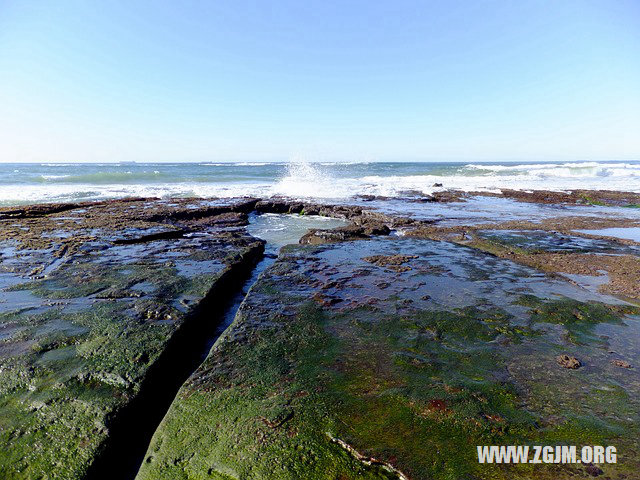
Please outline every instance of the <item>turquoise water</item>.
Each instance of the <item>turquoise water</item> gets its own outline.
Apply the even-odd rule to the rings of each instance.
[[[640,191],[640,162],[516,163],[487,162],[483,163],[363,162],[350,163],[332,162],[202,163],[138,163],[82,164],[49,163],[35,164],[0,164],[0,205],[55,201],[73,201],[131,196],[176,197],[198,196],[202,197],[261,196],[279,195],[297,198],[344,199],[359,195],[403,196],[408,191],[426,193],[446,189],[497,191],[501,188],[566,190],[580,188]]]

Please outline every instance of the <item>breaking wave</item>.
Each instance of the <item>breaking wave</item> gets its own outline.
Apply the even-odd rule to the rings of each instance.
[[[126,183],[144,181],[155,181],[167,176],[161,173],[157,170],[145,171],[137,172],[131,171],[117,172],[101,172],[82,174],[52,174],[39,176],[37,180],[43,182],[56,182],[67,183],[90,184],[97,184]]]
[[[498,191],[505,188],[523,190],[550,190],[601,189],[640,192],[640,162],[518,163],[404,163],[382,162],[317,162],[295,161],[290,163],[280,162],[215,162],[184,164],[113,164],[108,166],[92,164],[0,164],[0,204],[10,204],[87,199],[117,198],[126,196],[185,197],[271,196],[276,195],[305,199],[347,199],[358,195],[405,196],[407,192],[428,194],[445,189],[468,191]]]

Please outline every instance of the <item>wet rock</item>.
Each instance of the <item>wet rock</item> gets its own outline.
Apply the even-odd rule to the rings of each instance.
[[[313,296],[313,300],[319,304],[325,306],[329,306],[337,304],[343,301],[342,299],[336,297],[323,294],[319,293],[317,293]]]
[[[529,191],[522,191],[507,189],[503,189],[499,195],[523,201],[550,204],[600,205],[619,206],[623,206],[640,204],[640,193],[605,190],[581,190],[579,189],[568,192],[547,191],[543,190]],[[474,192],[474,194],[482,195],[495,196],[496,194],[484,192]]]
[[[22,478],[75,478],[102,448],[122,407],[134,398],[148,371],[207,293],[214,302],[229,277],[223,275],[261,247],[236,227],[246,224],[248,211],[327,215],[351,220],[350,228],[309,232],[305,245],[288,247],[252,289],[231,327],[217,342],[206,362],[183,387],[154,437],[139,479],[210,475],[286,480],[302,478],[402,478],[485,477],[475,458],[449,452],[474,452],[474,445],[503,441],[506,431],[514,443],[543,442],[551,438],[567,445],[592,432],[631,452],[637,450],[637,436],[598,426],[610,423],[625,430],[638,410],[638,387],[633,375],[617,375],[615,390],[605,390],[606,414],[597,393],[604,380],[594,374],[611,360],[597,355],[605,341],[616,341],[635,328],[625,315],[638,313],[623,305],[605,305],[602,297],[503,258],[502,254],[545,271],[548,265],[564,266],[571,251],[525,253],[521,245],[474,244],[480,237],[474,227],[445,227],[353,206],[314,204],[273,198],[260,202],[248,199],[221,202],[188,200],[109,202],[70,207],[60,212],[11,213],[11,222],[0,223],[2,271],[40,276],[34,283],[22,278],[11,294],[30,301],[45,314],[10,312],[5,324],[22,330],[0,330],[0,387],[0,427],[15,421],[16,438],[0,434],[0,470],[20,464]],[[561,368],[549,369],[549,360],[569,341],[597,367],[573,376],[569,385]],[[376,238],[403,224],[421,230],[422,240],[398,237]],[[414,202],[454,201],[465,197],[445,192],[442,196],[413,195]],[[619,269],[633,280],[639,270],[629,250]],[[584,274],[600,267],[602,254],[583,259]],[[576,471],[544,470],[548,478],[569,478]],[[625,457],[621,472],[640,469],[637,459]],[[581,361],[563,354],[562,367],[577,368]],[[510,478],[515,471],[497,468],[495,478]],[[605,340],[595,328],[603,322],[610,329]],[[185,233],[174,238],[148,236],[172,231]],[[47,439],[40,451],[31,448],[40,438]]]
[[[435,192],[431,195],[433,199],[433,201],[438,202],[444,203],[453,202],[458,202],[465,201],[466,194],[463,192],[453,191],[447,190],[445,191]]]
[[[354,223],[359,224],[366,224],[367,222],[384,223],[391,223],[398,218],[396,216],[392,216],[386,213],[375,210],[362,210],[354,217]]]
[[[214,217],[233,212],[248,213],[255,209],[258,199],[248,198],[246,199],[234,200],[233,203],[225,204],[215,204],[215,202],[203,202],[199,205],[193,202],[179,205],[178,207],[165,212],[153,212],[145,219],[154,222],[161,222],[174,221],[174,222],[195,220],[210,217]]]
[[[623,368],[629,369],[633,367],[632,366],[629,362],[623,360],[617,359],[612,361],[612,364],[618,367]]]
[[[415,255],[375,255],[373,256],[364,257],[363,260],[373,264],[379,266],[398,272],[403,272],[410,271],[411,267],[403,264],[407,263],[412,260],[419,257]]]
[[[248,224],[248,215],[244,212],[228,212],[213,216],[191,220],[185,224],[189,226],[199,228],[209,226],[244,226]]]
[[[294,480],[300,478],[444,478],[456,470],[455,478],[487,478],[474,453],[476,445],[504,440],[506,431],[513,443],[558,441],[567,444],[590,435],[609,435],[611,443],[632,451],[638,441],[632,434],[617,435],[597,426],[616,418],[635,418],[637,384],[626,374],[609,394],[605,410],[594,393],[603,385],[602,376],[574,375],[569,385],[561,369],[549,369],[549,360],[565,342],[560,330],[577,327],[582,352],[595,360],[602,346],[587,333],[600,322],[609,321],[611,327],[623,329],[623,311],[570,299],[562,294],[586,295],[580,288],[542,276],[536,271],[451,242],[373,237],[359,241],[287,247],[252,288],[227,333],[217,342],[204,364],[185,384],[154,437],[146,456],[155,460],[142,466],[138,479],[145,480],[182,475],[184,471],[205,475],[214,458],[217,472],[234,471],[240,478],[258,472],[261,479]],[[565,480],[573,477],[575,470],[539,465],[540,476]],[[531,471],[497,466],[490,471],[494,478],[527,477]],[[625,458],[626,464],[616,472],[630,471],[639,461]],[[281,424],[284,405],[296,414]],[[409,275],[386,267],[412,267]],[[180,465],[172,464],[177,455],[186,460]],[[327,435],[342,441],[327,442]],[[453,453],[471,451],[468,456]]]
[[[260,213],[277,213],[309,215],[321,215],[335,218],[352,219],[361,216],[366,210],[359,206],[349,205],[336,205],[299,202],[275,198],[271,198],[273,199],[258,201],[254,209]]]
[[[363,239],[368,237],[363,227],[353,226],[347,226],[329,230],[322,230],[312,229],[300,239],[299,243],[305,245],[316,245],[326,243],[332,243],[352,240]]]
[[[596,477],[601,475],[604,473],[602,469],[596,465],[592,464],[588,464],[585,469],[587,474],[588,474],[593,477]]]
[[[35,218],[85,207],[96,205],[104,202],[83,202],[81,203],[56,203],[37,205],[31,205],[20,207],[8,207],[0,208],[0,219],[21,218]]]
[[[256,202],[244,200],[220,202],[192,200],[160,201],[134,199],[34,207],[3,211],[12,221],[0,220],[0,247],[2,251],[0,298],[0,477],[10,479],[57,478],[98,478],[86,472],[101,461],[103,453],[140,435],[136,421],[147,417],[139,411],[123,423],[123,414],[136,406],[141,391],[153,384],[151,372],[168,361],[167,355],[173,351],[172,365],[179,365],[187,355],[175,355],[181,349],[191,348],[194,333],[200,328],[195,316],[205,299],[209,306],[222,303],[230,296],[223,291],[262,254],[264,243],[240,231],[226,232],[227,220],[236,219]],[[5,424],[22,430],[20,436],[2,435]],[[174,381],[174,369],[165,369],[161,381]],[[114,434],[125,428],[133,429],[115,441]],[[193,300],[188,304],[180,303],[185,297]],[[19,337],[4,324],[19,332]]]
[[[518,230],[525,226],[521,223],[496,225],[496,229],[486,230],[475,233],[467,232],[466,239],[458,239],[453,241],[465,242],[469,245],[500,257],[505,258],[549,272],[587,277],[579,281],[591,283],[591,288],[595,288],[589,277],[604,277],[600,285],[595,285],[598,291],[634,298],[640,298],[640,250],[622,240],[618,241],[602,238],[586,238],[576,235],[572,229],[587,228],[588,222],[571,217],[565,220],[554,219],[544,223],[526,225],[531,230]],[[447,239],[445,234],[433,228],[420,230],[426,237]],[[617,225],[624,225],[629,222],[621,219],[617,221]],[[615,221],[609,219],[607,225],[616,225]],[[462,227],[455,230],[462,231]]]
[[[427,203],[436,201],[434,196],[425,194],[423,194],[417,198],[411,199],[412,202],[417,203]]]
[[[143,243],[152,241],[156,240],[160,240],[177,239],[183,237],[187,231],[180,229],[173,229],[171,230],[167,230],[140,236],[135,236],[131,238],[121,238],[116,239],[112,242],[116,245],[125,245],[137,243]]]
[[[387,225],[379,223],[372,223],[364,225],[364,233],[367,235],[388,235],[391,231]]]
[[[283,200],[279,201],[277,200],[264,200],[256,203],[255,208],[256,211],[262,213],[299,213],[301,210],[297,212],[292,212],[292,205],[288,202]]]
[[[373,195],[358,195],[354,198],[364,201],[384,200],[385,200],[389,197],[384,197]]]
[[[581,367],[582,363],[575,357],[565,354],[556,357],[556,362],[561,366],[568,369],[577,369]]]

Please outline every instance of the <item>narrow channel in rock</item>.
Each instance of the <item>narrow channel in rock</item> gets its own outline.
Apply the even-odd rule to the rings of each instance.
[[[157,361],[151,368],[141,387],[139,395],[116,414],[116,419],[110,426],[111,433],[106,447],[89,469],[85,478],[89,480],[100,479],[131,479],[135,477],[152,435],[172,402],[176,393],[184,382],[199,365],[212,343],[212,338],[217,338],[221,322],[232,310],[237,309],[236,300],[252,273],[263,260],[263,252],[259,251],[245,256],[238,265],[226,272],[226,277],[217,282],[193,313],[192,317],[172,339]]]
[[[194,317],[180,337],[176,339],[158,361],[136,400],[118,414],[118,420],[113,426],[108,446],[92,466],[86,477],[88,480],[121,478],[126,480],[135,478],[153,434],[167,411],[180,387],[201,364],[218,338],[232,322],[247,293],[263,271],[276,260],[280,248],[286,244],[295,243],[311,228],[331,228],[347,225],[345,220],[312,215],[282,214],[265,213],[260,215],[250,214],[248,233],[266,242],[263,255],[250,258],[230,274],[228,279],[217,284],[194,313]],[[227,299],[223,303],[218,299]]]

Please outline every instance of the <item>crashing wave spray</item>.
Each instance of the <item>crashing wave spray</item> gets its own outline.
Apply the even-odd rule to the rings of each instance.
[[[351,196],[354,192],[352,182],[347,179],[339,179],[332,175],[327,166],[300,159],[296,159],[289,162],[286,166],[285,174],[272,188],[271,194],[297,198],[343,198]]]

